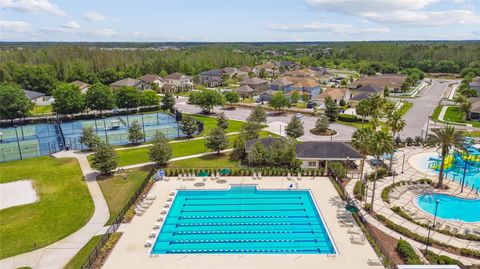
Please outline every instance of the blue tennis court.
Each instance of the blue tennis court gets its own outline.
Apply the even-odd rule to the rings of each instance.
[[[259,190],[254,186],[233,186],[229,191],[217,190],[179,190],[160,232],[151,250],[151,254],[175,254],[179,253],[198,254],[230,254],[234,253],[255,254],[334,254],[336,251],[310,192],[305,190]]]

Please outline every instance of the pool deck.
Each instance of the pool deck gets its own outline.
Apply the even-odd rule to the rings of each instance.
[[[439,193],[448,194],[460,197],[474,199],[480,197],[470,188],[466,187],[463,193],[460,193],[460,184],[450,179],[445,179],[443,184],[448,185],[450,189],[442,191],[426,185],[414,185],[397,187],[390,194],[390,204],[386,203],[381,197],[381,193],[384,188],[393,183],[393,177],[386,177],[378,180],[377,179],[374,208],[375,212],[386,217],[390,220],[416,233],[426,237],[428,233],[427,229],[403,218],[390,209],[394,206],[399,206],[408,214],[413,218],[420,222],[425,222],[432,221],[434,217],[419,208],[415,201],[416,196],[422,193]],[[395,177],[395,182],[404,181],[413,181],[425,178],[429,178],[436,181],[438,175],[425,169],[418,164],[418,160],[434,153],[434,149],[415,147],[410,148],[403,148],[398,154],[398,161],[394,163],[393,168],[399,175]],[[476,250],[480,250],[480,242],[469,240],[447,235],[436,231],[431,231],[431,238],[444,243],[461,248],[467,248]],[[444,220],[437,218],[437,224],[441,224],[442,230],[448,225],[451,229],[456,228],[459,233],[463,233],[467,228],[472,232],[480,230],[480,222],[475,222],[469,223],[450,220]],[[471,258],[464,257],[431,247],[430,250],[438,254],[445,255],[460,260],[465,264],[480,264],[480,260]],[[366,220],[388,234],[396,238],[404,238],[406,237],[391,230],[369,215]],[[406,238],[412,245],[420,249],[425,247],[424,244]],[[352,180],[346,188],[353,198],[353,188],[356,180]],[[371,182],[368,186],[368,202],[370,202],[373,184]],[[405,154],[405,160],[404,173],[401,172],[403,154]],[[374,172],[368,164],[364,170],[368,173]],[[363,201],[357,203],[364,204]]]
[[[208,180],[204,182],[199,177],[194,181],[183,181],[172,178],[168,181],[155,182],[149,194],[157,197],[152,206],[148,208],[143,216],[135,216],[131,223],[122,225],[118,230],[124,233],[102,268],[212,268],[318,268],[383,268],[376,254],[367,241],[363,244],[355,244],[351,242],[352,234],[348,233],[349,229],[341,224],[337,216],[337,211],[343,204],[337,192],[328,178],[322,177],[303,179],[298,181],[298,189],[310,189],[320,211],[326,226],[338,251],[338,255],[296,254],[193,254],[186,255],[182,254],[155,255],[151,258],[148,252],[150,248],[143,247],[145,243],[167,200],[171,191],[178,189],[226,189],[231,184],[258,184],[259,188],[268,189],[285,189],[293,182],[283,178],[264,177],[260,180],[254,180],[250,177],[227,177],[224,183]],[[358,228],[355,223],[355,228],[350,228],[350,231]],[[199,186],[201,181],[206,186]]]

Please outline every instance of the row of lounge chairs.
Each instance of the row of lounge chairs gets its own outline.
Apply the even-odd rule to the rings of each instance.
[[[151,247],[154,243],[154,240],[159,232],[163,222],[165,219],[172,204],[174,197],[177,193],[175,191],[171,191],[169,195],[165,204],[164,205],[160,214],[157,218],[157,222],[154,223],[153,228],[150,234],[149,235],[149,239],[145,241],[144,247],[149,248],[147,247]]]
[[[340,226],[343,227],[348,228],[347,233],[351,235],[350,240],[352,244],[358,244],[363,245],[366,243],[366,239],[362,232],[359,228],[355,226],[355,221],[351,213],[345,209],[346,204],[342,203],[342,204],[337,210],[337,218],[341,224]]]
[[[135,205],[135,214],[138,216],[142,216],[145,212],[153,203],[156,198],[156,196],[145,196],[139,203]]]

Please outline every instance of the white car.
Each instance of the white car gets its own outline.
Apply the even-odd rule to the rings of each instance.
[[[304,115],[301,113],[295,113],[295,117],[300,118],[302,118]]]

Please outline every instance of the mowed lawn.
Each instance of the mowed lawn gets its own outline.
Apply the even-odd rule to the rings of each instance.
[[[214,117],[205,116],[199,115],[192,115],[194,118],[204,123],[204,130],[198,135],[196,136],[201,136],[208,135],[212,129],[215,129],[217,124],[217,119]],[[241,121],[233,120],[228,120],[228,127],[225,131],[226,133],[235,132],[239,132],[242,128],[245,123]]]
[[[36,203],[7,208],[0,211],[0,259],[31,251],[46,246],[71,234],[85,225],[93,214],[94,208],[93,202],[83,178],[81,171],[76,159],[70,158],[57,159],[49,157],[41,157],[24,160],[0,163],[0,183],[4,183],[26,179],[32,180],[39,199]]]
[[[456,107],[448,107],[445,114],[444,119],[444,120],[452,122],[461,123],[472,124],[473,127],[480,127],[480,122],[476,121],[471,121],[465,120],[465,114],[464,112],[462,116],[459,109],[459,107],[454,106]]]
[[[72,258],[64,268],[65,269],[76,269],[80,268],[87,259],[89,254],[100,241],[102,237],[103,236],[99,235],[91,238],[85,246],[81,248],[79,252]]]
[[[193,168],[191,167],[198,168],[236,168],[240,166],[238,161],[232,161],[230,158],[230,154],[223,154],[217,155],[216,153],[212,155],[208,155],[199,157],[176,161],[169,163],[168,168]]]
[[[209,149],[205,148],[204,139],[199,139],[197,140],[193,140],[182,142],[172,143],[172,158],[180,157],[199,154],[210,151]],[[148,154],[149,150],[149,147],[143,147],[141,148],[137,148],[117,151],[119,158],[118,162],[118,166],[123,166],[141,163],[150,162]],[[239,134],[228,136],[229,144],[229,148],[233,148],[233,143],[236,138]],[[261,131],[260,136],[263,137],[267,137],[272,134],[266,131]]]
[[[107,202],[109,208],[110,216],[108,223],[109,225],[114,220],[122,209],[138,188],[151,169],[150,166],[145,167],[127,170],[125,171],[125,175],[117,175],[99,178],[98,182],[101,189]]]

